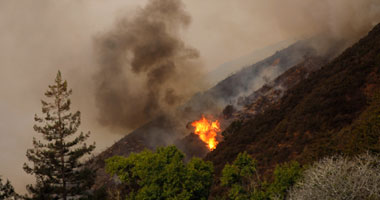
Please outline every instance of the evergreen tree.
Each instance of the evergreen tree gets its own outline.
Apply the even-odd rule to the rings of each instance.
[[[13,187],[9,181],[8,180],[4,183],[3,184],[2,179],[0,175],[0,199],[2,200],[7,199],[11,199],[11,198],[15,199],[17,198],[17,194],[15,192]]]
[[[39,133],[43,141],[33,138],[33,149],[28,149],[26,155],[31,164],[24,163],[24,170],[29,174],[36,176],[36,184],[27,186],[28,192],[32,194],[31,199],[42,199],[46,200],[53,199],[61,199],[65,200],[70,199],[86,198],[88,191],[93,183],[94,177],[94,171],[84,166],[81,160],[85,154],[89,154],[94,150],[95,145],[86,145],[85,140],[89,137],[90,132],[85,134],[82,132],[78,134],[77,132],[81,122],[80,112],[70,113],[70,107],[71,103],[69,96],[73,93],[68,88],[67,81],[63,81],[60,73],[58,70],[54,85],[50,85],[45,95],[50,101],[42,101],[42,111],[44,117],[35,116],[36,125],[34,125],[34,130]]]

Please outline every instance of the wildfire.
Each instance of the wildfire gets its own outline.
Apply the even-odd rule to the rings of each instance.
[[[199,120],[192,122],[191,124],[195,129],[194,133],[199,136],[200,139],[207,144],[208,148],[211,150],[215,149],[218,143],[217,139],[216,141],[217,133],[221,131],[219,121],[217,120],[213,122],[209,120],[207,120],[202,114],[202,118]]]

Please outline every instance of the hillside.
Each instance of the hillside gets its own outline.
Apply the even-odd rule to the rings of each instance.
[[[190,157],[194,155],[201,156],[208,152],[199,147],[200,143],[191,135],[187,135],[192,131],[186,128],[186,123],[198,118],[202,113],[210,113],[216,116],[221,115],[223,108],[231,102],[237,104],[238,100],[254,94],[256,90],[267,84],[266,86],[272,82],[276,84],[282,84],[284,80],[292,76],[291,80],[303,78],[315,69],[319,69],[320,65],[301,65],[306,62],[314,63],[316,51],[310,47],[309,41],[300,41],[285,49],[277,52],[273,55],[253,65],[244,68],[240,71],[228,77],[210,89],[202,93],[198,93],[185,104],[178,109],[182,121],[180,122],[172,117],[164,116],[160,117],[131,132],[99,155],[92,159],[91,163],[97,170],[97,180],[94,188],[99,188],[104,184],[109,183],[110,177],[104,172],[104,160],[112,156],[117,155],[127,156],[132,152],[139,152],[145,148],[153,149],[159,146],[175,144]],[[279,79],[275,78],[287,70],[291,70]],[[285,91],[289,85],[285,84],[283,90]],[[301,76],[297,76],[294,72],[300,72]],[[299,71],[291,69],[298,66]],[[227,120],[226,122],[227,126],[231,120]]]
[[[225,164],[233,161],[239,152],[246,151],[258,161],[260,171],[263,176],[270,174],[276,164],[294,160],[307,164],[331,154],[341,153],[352,155],[367,151],[380,152],[380,128],[378,124],[380,111],[379,107],[380,71],[380,25],[377,25],[369,34],[336,58],[287,91],[277,104],[271,105],[264,111],[241,123],[235,128],[229,128],[234,131],[229,133],[216,149],[208,154],[205,159],[213,162],[217,176]]]
[[[231,123],[224,131],[224,140],[218,145],[216,149],[206,155],[205,159],[213,162],[216,174],[216,180],[213,194],[221,193],[217,186],[221,170],[226,163],[233,161],[239,152],[246,151],[258,161],[259,173],[269,180],[275,165],[292,160],[296,160],[303,164],[307,164],[325,156],[337,153],[352,155],[366,151],[380,152],[379,137],[378,131],[380,127],[367,125],[377,123],[380,112],[379,104],[380,98],[379,66],[380,62],[380,25],[378,25],[367,36],[335,58],[336,50],[332,49],[324,54],[319,54],[310,46],[309,41],[298,42],[266,59],[243,69],[237,73],[225,79],[212,88],[196,95],[188,102],[179,109],[186,124],[193,118],[203,113],[211,113],[218,116],[226,106],[230,104],[237,106],[238,110],[233,109],[233,114],[225,119],[227,125]],[[93,159],[92,163],[98,170],[95,188],[114,183],[104,171],[104,159],[117,155],[127,156],[132,152],[138,152],[146,148],[153,149],[159,146],[175,144],[189,156],[196,155],[204,155],[208,151],[198,147],[201,143],[193,134],[187,135],[191,131],[183,127],[178,128],[178,120],[165,116],[152,121],[137,129],[123,138],[105,151]],[[340,49],[339,44],[333,45],[336,49]]]
[[[250,53],[249,54],[227,62],[222,64],[218,67],[204,76],[206,76],[205,80],[211,84],[216,84],[227,77],[237,72],[241,69],[247,66],[251,66],[253,64],[258,62],[264,58],[269,57],[274,53],[277,51],[284,49],[295,42],[297,42],[293,40],[285,40],[287,41],[282,41],[266,47],[254,51]]]

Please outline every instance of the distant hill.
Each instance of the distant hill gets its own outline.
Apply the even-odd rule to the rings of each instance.
[[[277,52],[271,56],[252,65],[245,67],[221,81],[213,87],[206,91],[196,94],[185,104],[180,108],[185,110],[187,115],[192,117],[201,113],[206,113],[209,111],[214,114],[218,111],[218,112],[228,104],[237,104],[239,98],[248,96],[266,84],[269,83],[286,71],[291,68],[311,57],[315,57],[319,53],[310,44],[315,41],[312,39],[297,42],[282,50]],[[325,57],[330,60],[330,56],[322,55],[320,57]]]
[[[268,46],[264,48],[256,50],[246,55],[233,60],[222,64],[215,69],[208,73],[207,73],[205,78],[208,83],[212,85],[214,85],[218,83],[224,79],[225,78],[233,74],[238,72],[243,68],[247,66],[250,66],[258,62],[263,59],[268,57],[272,55],[277,51],[283,50],[284,49],[289,46],[295,42],[297,42],[294,40],[286,40]]]

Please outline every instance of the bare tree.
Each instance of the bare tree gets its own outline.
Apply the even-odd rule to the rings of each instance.
[[[367,154],[358,156],[351,159],[340,156],[326,158],[316,163],[309,169],[305,171],[303,179],[296,184],[290,192],[288,197],[292,200],[302,200],[306,199],[311,200],[331,199],[338,200],[375,199],[380,199],[380,157],[376,155]]]

